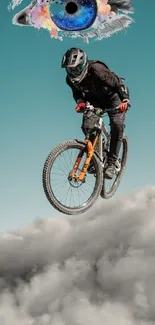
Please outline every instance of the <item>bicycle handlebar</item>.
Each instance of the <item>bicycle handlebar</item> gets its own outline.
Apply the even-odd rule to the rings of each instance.
[[[104,110],[103,110],[100,108],[96,108],[88,102],[86,104],[86,109],[87,111],[91,111],[97,115],[99,116],[103,116],[104,114],[109,112],[116,111],[120,112],[120,110],[118,106],[114,108],[108,108]]]

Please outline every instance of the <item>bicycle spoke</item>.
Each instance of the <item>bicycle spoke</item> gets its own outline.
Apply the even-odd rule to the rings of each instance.
[[[62,168],[60,168],[60,167],[55,169],[59,170],[60,169],[63,173],[63,174],[67,175]]]
[[[64,167],[67,172],[67,166],[66,165],[62,163],[62,159],[61,159],[59,155],[59,160],[62,164],[63,165],[63,169]]]

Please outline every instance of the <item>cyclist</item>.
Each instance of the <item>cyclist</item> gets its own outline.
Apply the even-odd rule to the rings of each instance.
[[[75,109],[77,113],[83,113],[86,107],[86,102],[88,102],[95,107],[99,107],[104,110],[106,108],[115,108],[119,106],[120,111],[114,111],[108,113],[110,120],[110,129],[111,135],[110,150],[108,160],[108,165],[105,172],[105,177],[109,179],[113,178],[115,174],[115,164],[118,158],[124,131],[125,123],[125,114],[130,106],[129,93],[128,87],[124,84],[123,79],[120,78],[107,67],[103,62],[96,60],[89,60],[87,55],[81,48],[71,48],[63,55],[61,67],[66,69],[67,74],[66,79],[66,83],[71,87],[74,98],[77,104]],[[92,129],[99,119],[93,112],[90,117],[83,115],[82,129],[85,135]]]

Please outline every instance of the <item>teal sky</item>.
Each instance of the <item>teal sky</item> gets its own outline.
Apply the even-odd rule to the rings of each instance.
[[[61,216],[58,212],[54,210],[45,197],[42,187],[42,170],[44,162],[51,149],[62,141],[83,136],[81,130],[81,116],[75,113],[75,103],[71,96],[71,92],[65,83],[65,71],[60,66],[62,55],[70,46],[78,46],[86,50],[90,59],[99,59],[105,61],[111,69],[120,75],[125,77],[130,90],[132,107],[127,116],[126,125],[126,134],[128,135],[130,148],[127,168],[119,189],[118,194],[131,192],[139,187],[155,183],[154,163],[155,159],[155,149],[154,145],[155,133],[154,123],[155,119],[154,87],[155,65],[155,48],[154,25],[155,2],[153,1],[149,12],[146,7],[146,0],[133,1],[135,23],[123,32],[114,35],[110,38],[88,44],[84,44],[82,40],[76,39],[66,39],[62,42],[50,38],[48,32],[43,30],[39,32],[31,28],[13,26],[11,21],[13,15],[27,5],[26,1],[14,11],[7,11],[7,3],[3,0],[0,5],[1,18],[0,27],[0,131],[0,148],[1,152],[0,163],[0,227],[1,231],[18,227],[38,217]]]

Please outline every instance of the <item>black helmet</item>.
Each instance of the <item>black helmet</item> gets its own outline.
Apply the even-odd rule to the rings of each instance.
[[[70,48],[64,55],[62,59],[61,67],[64,68],[66,68],[67,73],[71,79],[71,80],[80,81],[84,78],[86,70],[87,70],[88,62],[88,58],[86,53],[82,50],[78,48]]]

